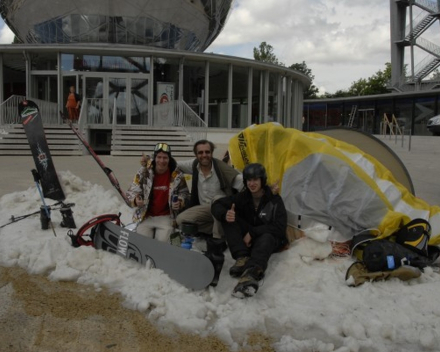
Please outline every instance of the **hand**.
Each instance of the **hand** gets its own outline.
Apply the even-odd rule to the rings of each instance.
[[[226,214],[226,221],[229,222],[234,222],[235,220],[235,205],[233,202],[231,209],[228,210]]]
[[[173,201],[172,204],[172,210],[179,210],[181,207],[181,200],[179,199],[178,198],[176,202]]]
[[[280,180],[277,180],[276,182],[270,185],[269,186],[273,194],[278,194],[279,192],[279,184]]]
[[[135,199],[135,204],[137,207],[141,207],[145,205],[144,201],[141,196],[142,195],[137,195]]]
[[[143,152],[141,158],[140,162],[141,166],[146,167],[148,163],[149,159],[148,155],[147,157]]]
[[[246,246],[249,247],[251,246],[251,241],[252,239],[250,234],[248,233],[244,236],[243,240]]]

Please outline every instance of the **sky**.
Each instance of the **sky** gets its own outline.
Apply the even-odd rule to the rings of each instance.
[[[328,92],[333,93],[337,90],[347,90],[351,83],[361,78],[368,78],[378,71],[385,69],[385,63],[391,61],[390,48],[390,19],[389,0],[373,0],[369,1],[353,0],[237,0],[234,8],[223,31],[206,51],[248,58],[253,58],[253,47],[259,47],[260,42],[266,42],[271,45],[277,58],[287,66],[305,61],[315,77],[314,84],[320,89],[320,93]]]
[[[265,41],[273,47],[275,55],[287,66],[304,61],[315,76],[314,84],[319,88],[321,93],[326,92],[332,93],[340,89],[348,89],[351,83],[361,78],[368,78],[379,70],[384,70],[386,62],[390,62],[389,21],[389,2],[385,0],[264,0],[235,0],[233,9],[223,31],[206,52],[211,52],[253,59],[253,48]],[[12,43],[13,35],[0,19],[0,43]]]
[[[350,287],[351,279],[345,280],[346,271],[353,262],[351,258],[328,258],[331,248],[328,242],[317,242],[310,237],[319,238],[319,230],[316,226],[306,230],[308,237],[296,241],[290,249],[272,256],[262,285],[254,297],[247,299],[234,298],[231,293],[236,281],[227,272],[233,261],[228,251],[218,287],[193,292],[172,280],[162,271],[144,266],[111,253],[89,247],[72,248],[65,228],[60,227],[61,213],[53,209],[51,216],[57,236],[50,229],[42,231],[38,214],[0,228],[0,266],[21,266],[31,275],[41,274],[53,281],[71,281],[90,286],[99,291],[105,288],[120,294],[125,308],[139,311],[162,331],[172,335],[174,329],[203,336],[210,334],[217,336],[233,351],[246,346],[250,332],[257,332],[271,337],[275,352],[314,352],[438,351],[440,342],[440,306],[437,299],[440,288],[440,276],[436,268],[427,268],[420,278],[405,282],[397,279],[382,282],[366,283],[357,287]],[[68,201],[76,204],[72,209],[77,226],[81,226],[95,214],[122,212],[122,222],[128,224],[132,212],[114,190],[105,190],[102,186],[81,179],[69,171],[58,171],[59,177]],[[0,225],[6,224],[12,215],[17,216],[39,211],[41,201],[37,188],[30,184],[29,188],[3,195],[0,199]],[[50,205],[55,202],[46,198],[46,203]]]
[[[272,46],[278,59],[287,66],[304,61],[315,77],[313,84],[319,89],[319,94],[336,92],[338,90],[348,90],[352,83],[362,78],[367,79],[379,71],[385,69],[386,62],[391,62],[390,43],[390,0],[269,0],[235,0],[225,28],[206,51],[221,54],[253,59],[253,48],[258,47],[261,42],[266,42]],[[0,18],[0,43],[10,43],[13,39],[13,34]],[[423,36],[440,43],[438,27],[433,25]],[[426,52],[421,51],[421,56],[415,53],[416,63],[426,57]],[[414,7],[414,18],[422,11]]]

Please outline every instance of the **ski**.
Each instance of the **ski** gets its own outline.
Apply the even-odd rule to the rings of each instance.
[[[36,103],[30,100],[25,100],[19,103],[18,110],[24,130],[26,134],[31,151],[38,173],[41,177],[40,182],[43,194],[45,198],[49,198],[54,200],[61,201],[65,199],[65,195],[58,178],[55,168],[48,145],[38,107]]]
[[[78,129],[74,127],[71,121],[65,117],[62,111],[60,111],[61,118],[68,124],[74,133],[82,143],[92,156],[104,172],[109,179],[111,183],[116,189],[123,199],[125,203],[129,206],[131,206],[131,204],[127,197],[121,188],[119,182],[111,169],[105,166],[105,165],[92,148]]]

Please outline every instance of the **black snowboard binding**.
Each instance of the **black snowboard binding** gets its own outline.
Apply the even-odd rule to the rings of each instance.
[[[224,252],[227,247],[226,243],[224,239],[209,238],[208,237],[206,241],[207,245],[207,250],[205,254],[208,259],[210,259],[214,267],[214,277],[210,285],[211,286],[216,287],[218,283],[220,274],[225,260]]]
[[[71,228],[76,228],[76,225],[73,217],[73,213],[71,209],[70,205],[63,204],[63,205],[60,209],[61,214],[63,219],[60,225],[62,226],[60,227]]]

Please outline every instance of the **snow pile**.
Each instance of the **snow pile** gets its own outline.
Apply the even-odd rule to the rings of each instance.
[[[59,226],[62,219],[59,210],[54,210],[51,217],[58,237],[53,236],[52,229],[41,230],[39,213],[0,229],[0,266],[21,266],[32,274],[45,274],[52,280],[67,280],[93,286],[98,290],[103,286],[122,295],[125,307],[144,312],[146,317],[167,331],[177,329],[202,335],[215,334],[234,350],[246,345],[249,332],[257,332],[271,336],[275,342],[273,346],[276,351],[344,351],[438,351],[440,342],[440,306],[436,300],[440,287],[440,275],[430,267],[419,278],[406,283],[398,280],[365,284],[356,288],[349,287],[345,281],[345,273],[353,260],[349,259],[310,260],[310,258],[326,257],[329,246],[309,239],[300,240],[288,250],[272,256],[263,284],[255,297],[243,300],[230,296],[237,279],[229,278],[228,271],[233,262],[228,252],[219,285],[214,288],[193,292],[172,280],[160,270],[150,269],[110,253],[88,247],[72,248],[66,229]],[[121,220],[126,224],[131,222],[131,211],[115,191],[105,191],[103,187],[83,181],[69,172],[59,174],[68,201],[76,204],[72,207],[77,228],[96,215],[122,212]],[[42,202],[35,187],[22,192],[11,193],[0,198],[0,226],[9,222],[12,215],[17,216],[38,211]],[[55,204],[51,199],[45,199],[48,205]]]

